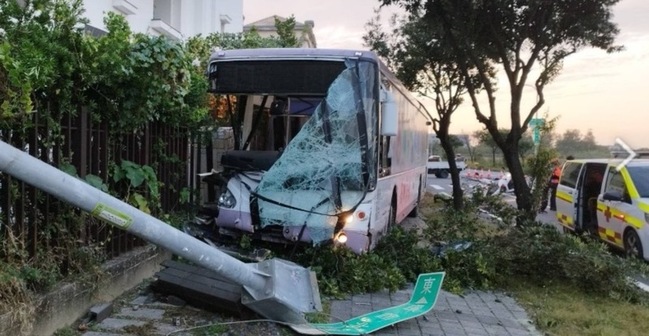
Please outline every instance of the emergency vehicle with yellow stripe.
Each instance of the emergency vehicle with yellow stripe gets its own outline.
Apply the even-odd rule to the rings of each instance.
[[[564,163],[560,180],[556,193],[557,207],[557,219],[563,227],[565,232],[590,233],[614,247],[624,251],[627,255],[649,260],[649,159],[635,159],[621,167],[622,159],[589,159],[587,160],[572,160]]]

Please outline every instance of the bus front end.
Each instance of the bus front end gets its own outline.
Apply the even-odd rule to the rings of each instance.
[[[221,190],[218,200],[218,216],[216,220],[219,234],[236,238],[245,234],[257,239],[279,243],[300,242],[316,244],[333,241],[344,244],[359,254],[368,250],[371,207],[370,194],[375,187],[377,170],[377,135],[379,94],[377,62],[358,53],[309,49],[254,49],[216,52],[211,58],[208,73],[210,89],[225,112],[234,140],[234,148],[221,156]]]

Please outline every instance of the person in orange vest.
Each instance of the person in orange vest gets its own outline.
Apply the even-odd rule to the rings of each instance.
[[[556,193],[559,182],[561,175],[561,165],[558,159],[554,158],[552,161],[553,168],[552,169],[552,173],[547,185],[544,191],[544,196],[543,201],[540,208],[540,212],[545,212],[548,204],[548,197],[549,199],[550,207],[550,211],[556,211]]]

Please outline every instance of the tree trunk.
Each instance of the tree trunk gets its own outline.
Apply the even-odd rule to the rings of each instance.
[[[475,162],[475,159],[474,150],[470,144],[469,143],[470,139],[469,141],[468,136],[466,141],[467,143],[467,149],[470,161],[473,162]]]
[[[440,125],[440,130],[436,134],[440,141],[440,144],[446,154],[449,165],[449,170],[451,178],[453,191],[452,190],[453,202],[453,208],[458,211],[463,209],[464,205],[463,198],[463,192],[460,183],[460,175],[455,158],[455,153],[448,134],[448,125]]]
[[[455,210],[462,210],[464,205],[463,198],[463,192],[461,188],[460,181],[460,175],[455,158],[454,150],[450,143],[442,143],[442,146],[448,158],[450,174],[451,178],[453,191],[452,190],[453,202],[453,206]]]
[[[497,148],[492,148],[492,166],[495,167],[496,165],[496,159],[495,159]]]
[[[508,143],[500,149],[502,150],[506,164],[509,169],[514,186],[514,192],[516,196],[517,204],[518,209],[521,213],[517,219],[517,224],[520,226],[535,220],[535,215],[532,208],[532,198],[530,186],[528,185],[518,153],[518,147],[517,143],[514,144]]]

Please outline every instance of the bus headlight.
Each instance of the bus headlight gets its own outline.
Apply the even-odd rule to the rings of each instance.
[[[232,193],[231,193],[229,189],[226,189],[219,197],[218,201],[218,205],[221,207],[228,208],[233,208],[236,204],[236,200]]]
[[[340,244],[345,244],[347,242],[348,238],[344,232],[340,232],[336,237],[336,242]]]

